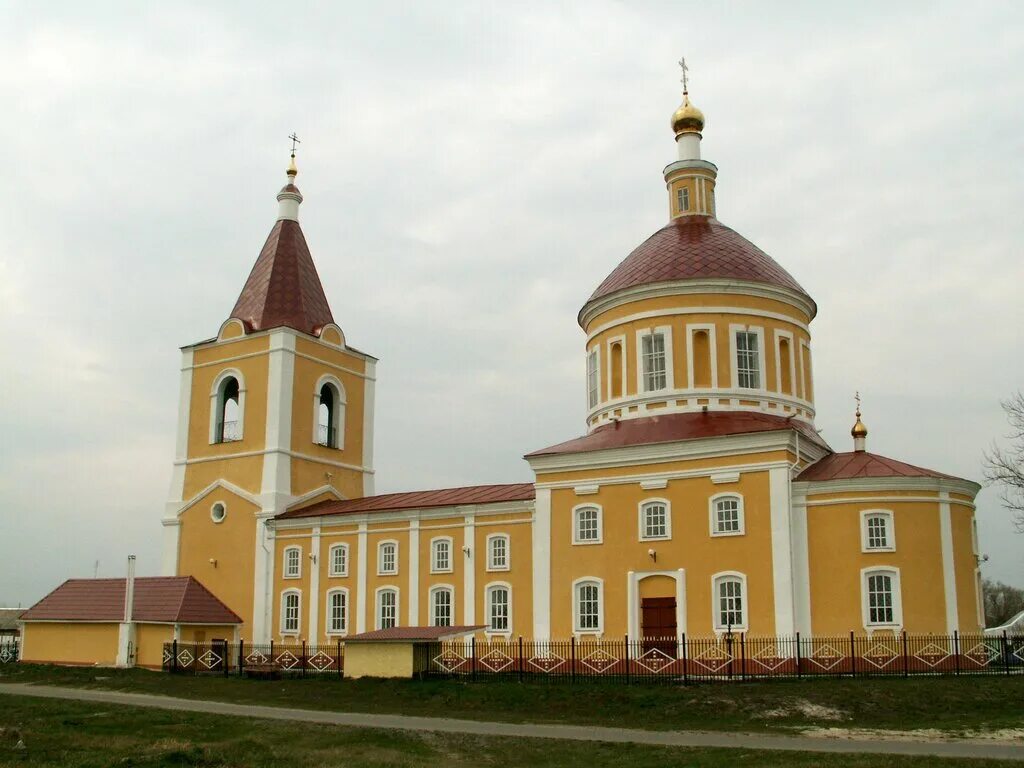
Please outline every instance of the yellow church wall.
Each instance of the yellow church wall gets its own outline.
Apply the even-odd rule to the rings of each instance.
[[[959,629],[965,633],[975,633],[981,630],[984,623],[979,614],[977,578],[978,559],[974,551],[973,528],[974,511],[964,506],[951,505],[951,521]]]
[[[180,514],[178,575],[194,577],[244,620],[242,635],[246,641],[251,640],[256,526],[254,516],[260,510],[256,505],[222,488],[215,488]],[[216,524],[211,517],[211,507],[218,502],[225,503],[226,513],[222,522]]]
[[[105,623],[51,622],[25,622],[22,662],[109,666],[116,664],[118,648],[119,624],[115,622]]]
[[[234,630],[234,625],[181,625],[179,643],[210,643],[214,641],[224,641],[233,642]]]
[[[337,368],[343,368],[360,373],[366,373],[366,362],[364,357],[342,349],[327,345],[319,341],[301,336],[296,336],[296,355],[311,357]]]
[[[263,460],[262,455],[242,457],[219,459],[190,464],[186,467],[183,495],[186,500],[190,499],[219,480],[225,480],[255,495],[260,492],[262,482]]]
[[[737,571],[746,575],[750,632],[768,634],[774,632],[774,609],[771,561],[771,530],[768,471],[742,473],[739,482],[716,485],[705,477],[671,480],[665,489],[644,490],[637,484],[603,485],[597,494],[577,496],[571,488],[552,490],[551,532],[552,537],[551,576],[552,635],[561,638],[572,633],[573,580],[589,576],[604,579],[604,635],[617,637],[628,632],[627,572],[674,571],[685,568],[686,631],[697,636],[712,633],[712,575],[724,571]],[[744,501],[745,535],[711,537],[709,507],[711,497],[721,493],[739,493]],[[671,540],[641,540],[639,530],[639,504],[656,498],[670,501]],[[577,545],[572,543],[572,508],[596,503],[602,507],[602,545]],[[650,557],[649,550],[655,549],[656,559]],[[645,589],[655,588],[656,583],[644,585]]]
[[[269,632],[278,642],[293,643],[303,640],[310,641],[309,632],[311,610],[317,610],[316,604],[311,604],[310,577],[312,569],[318,567],[319,563],[314,565],[309,556],[312,549],[312,528],[282,530],[274,540],[274,587],[272,591],[272,621]],[[297,633],[284,635],[282,631],[282,604],[284,592],[294,589],[300,591],[299,612],[299,623]],[[297,546],[300,551],[300,574],[298,578],[285,576],[285,550]]]
[[[862,607],[862,569],[872,567],[893,567],[899,569],[901,599],[904,628],[911,633],[946,633],[946,627],[938,502],[886,501],[875,502],[857,502],[820,506],[807,506],[807,518],[812,630],[815,635],[845,634],[852,630],[861,633],[865,630]],[[892,510],[895,547],[894,552],[862,552],[861,512],[868,509]]]
[[[523,636],[528,637],[532,634],[533,616],[532,576],[532,524],[514,521],[531,520],[529,515],[516,514],[497,519],[489,516],[477,518],[479,524],[475,526],[472,547],[474,564],[476,624],[488,624],[486,598],[487,586],[493,584],[502,584],[510,587],[511,620],[507,637]],[[487,538],[495,533],[509,536],[509,569],[492,571],[487,568],[488,563]]]
[[[174,632],[172,624],[150,624],[140,623],[135,626],[135,665],[148,668],[158,669],[162,667],[163,653],[164,644],[173,641]]]
[[[398,590],[397,622],[400,627],[408,624],[409,576],[409,538],[407,521],[393,521],[369,525],[367,534],[366,605],[361,608],[366,621],[366,627],[368,631],[376,628],[376,597],[378,588],[393,587]],[[378,574],[379,558],[379,545],[388,539],[398,543],[396,574]],[[421,561],[421,572],[428,564]]]
[[[420,625],[430,625],[432,608],[430,598],[431,588],[441,585],[448,585],[453,588],[454,596],[452,621],[455,625],[463,623],[464,580],[467,558],[463,551],[464,541],[464,516],[439,519],[434,519],[421,521],[418,554],[420,568],[418,609],[415,624]],[[451,568],[449,572],[433,572],[432,541],[443,536],[451,539],[450,560]],[[399,623],[408,624],[407,618]]]
[[[640,477],[652,474],[679,472],[707,471],[731,469],[742,465],[793,461],[793,454],[785,450],[767,450],[756,453],[699,459],[686,459],[674,461],[614,467],[586,468],[578,470],[545,472],[539,470],[536,474],[538,484],[561,483],[592,483],[607,478],[636,477],[638,483]]]
[[[316,604],[310,606],[310,611],[315,609],[318,615],[318,637],[314,642],[327,643],[334,642],[345,635],[354,633],[354,618],[358,609],[357,600],[356,577],[358,565],[358,535],[356,526],[346,526],[339,530],[327,528],[322,530],[316,566],[319,571],[319,595],[310,597]],[[327,608],[327,594],[331,589],[347,589],[347,621],[345,633],[339,634],[329,632],[329,618]],[[348,549],[346,576],[331,575],[331,548],[338,544],[346,544]]]
[[[329,464],[293,457],[291,463],[291,474],[292,492],[298,495],[328,484],[327,472],[331,474],[329,483],[343,499],[363,497],[363,473]],[[311,500],[302,506],[309,506],[315,502]]]

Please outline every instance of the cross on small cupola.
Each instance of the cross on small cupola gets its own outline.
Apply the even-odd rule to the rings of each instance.
[[[854,451],[863,453],[866,449],[866,438],[868,431],[866,427],[861,420],[861,398],[858,390],[855,394],[856,407],[855,414],[856,420],[855,424],[851,430],[851,434],[854,439]]]
[[[297,173],[297,168],[295,162],[295,158],[297,146],[301,141],[294,132],[287,138],[292,141],[290,157],[291,158],[287,174],[293,181]]]

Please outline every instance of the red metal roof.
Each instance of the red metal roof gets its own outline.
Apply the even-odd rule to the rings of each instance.
[[[293,220],[278,220],[274,226],[246,282],[230,316],[242,319],[250,332],[284,326],[315,335],[317,330],[334,319],[299,223]]]
[[[812,427],[801,421],[765,413],[738,411],[710,411],[679,413],[622,420],[615,423],[600,426],[587,435],[527,454],[526,458],[548,455],[578,453],[640,445],[723,436],[794,429],[799,430],[803,436],[824,447],[828,447]]]
[[[587,303],[625,288],[669,281],[704,278],[727,278],[769,284],[789,289],[805,296],[813,303],[807,293],[788,272],[758,247],[714,218],[700,215],[678,217],[656,232],[626,257],[596,289]]]
[[[243,622],[240,618],[193,577],[177,577],[139,577],[135,579],[132,620],[147,622],[209,624],[235,624]],[[69,579],[21,615],[22,621],[73,621],[118,622],[123,621],[126,578],[109,578],[105,579]]]
[[[395,627],[367,632],[347,637],[345,643],[368,641],[435,641],[449,637],[463,635],[483,629],[486,625],[475,625],[473,626],[435,626]]]
[[[338,515],[366,512],[391,511],[407,509],[439,507],[455,505],[496,503],[510,501],[530,500],[535,498],[535,489],[532,483],[487,485],[386,494],[337,501],[333,500],[320,502],[303,508],[290,510],[277,516],[279,518],[302,518],[315,516]]]
[[[912,465],[865,451],[831,454],[803,470],[797,477],[796,481],[821,481],[859,478],[920,477],[951,479],[960,479],[950,475]]]

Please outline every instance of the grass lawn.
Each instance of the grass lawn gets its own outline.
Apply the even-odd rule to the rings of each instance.
[[[179,697],[342,711],[415,715],[518,722],[593,724],[651,729],[696,730],[783,731],[817,726],[898,730],[932,728],[954,733],[1024,727],[1024,677],[996,677],[786,680],[685,686],[545,683],[429,681],[343,680],[328,676],[266,681],[218,677],[195,677],[148,671],[18,665],[0,666],[0,682],[26,682],[162,694]]]
[[[360,729],[182,713],[90,703],[0,696],[0,765],[85,767],[130,766],[230,766],[251,768],[289,766],[343,766],[347,768],[437,765],[453,766],[509,766],[597,768],[628,765],[632,768],[679,766],[706,768],[740,765],[751,768],[814,767],[845,767],[914,768],[939,765],[943,768],[994,768],[1013,764],[1002,761],[840,755],[708,749],[703,750],[530,739],[497,738]],[[28,748],[20,751],[13,748],[20,738]]]

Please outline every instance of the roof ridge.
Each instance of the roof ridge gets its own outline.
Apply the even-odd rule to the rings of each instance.
[[[190,575],[185,577],[184,587],[181,592],[181,598],[178,607],[174,614],[175,621],[180,621],[182,611],[187,597],[190,584],[194,581],[194,577]]]

